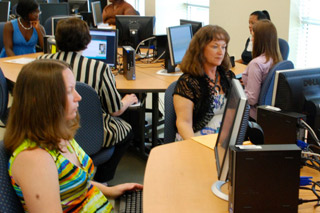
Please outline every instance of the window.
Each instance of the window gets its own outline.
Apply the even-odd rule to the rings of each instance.
[[[320,44],[319,40],[320,36],[320,15],[319,11],[320,5],[320,0],[301,0],[300,3],[300,12],[299,10],[300,15],[299,20],[300,18],[300,24],[298,37],[298,41],[296,63],[296,67],[300,68],[307,67],[320,67],[320,55],[319,57]]]
[[[209,23],[209,0],[186,0],[186,3],[184,3],[186,7],[186,13],[187,19],[195,21],[198,21],[203,22],[203,25],[208,25]]]

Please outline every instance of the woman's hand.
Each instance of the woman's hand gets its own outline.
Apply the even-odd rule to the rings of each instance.
[[[37,30],[38,29],[40,29],[40,21],[38,20],[34,21],[30,21],[31,25]]]
[[[143,186],[141,184],[133,183],[126,183],[124,184],[120,184],[109,188],[111,189],[110,191],[111,193],[107,196],[114,199],[115,199],[125,193],[126,191],[141,190],[143,189]]]

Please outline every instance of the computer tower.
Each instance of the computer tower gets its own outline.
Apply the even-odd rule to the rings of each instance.
[[[288,212],[297,212],[299,195],[300,168],[301,150],[296,144],[281,144],[273,145],[269,144],[267,145],[259,145],[254,148],[241,148],[238,146],[230,146],[229,177],[229,212],[241,213],[262,212],[279,212],[283,213]]]
[[[125,76],[127,80],[134,80],[136,79],[135,68],[135,50],[130,46],[123,46],[123,64],[124,76]]]
[[[294,112],[288,112],[278,111],[273,108],[269,106],[259,106],[257,109],[257,122],[263,130],[264,134],[264,144],[296,144],[297,139],[303,140],[304,136],[304,130],[300,124],[300,119],[306,120],[306,115]]]

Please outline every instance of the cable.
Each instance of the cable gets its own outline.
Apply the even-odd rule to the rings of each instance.
[[[302,154],[310,155],[320,157],[320,154],[314,153],[312,152],[308,152],[302,151]]]
[[[319,147],[320,145],[320,144],[319,140],[316,135],[316,134],[312,128],[302,119],[300,119],[301,123],[306,127],[311,134],[311,135],[314,139],[318,145]]]
[[[153,36],[148,38],[144,40],[143,40],[138,44],[136,48],[135,53],[137,53],[140,46],[145,42],[149,40],[155,39],[157,37]]]

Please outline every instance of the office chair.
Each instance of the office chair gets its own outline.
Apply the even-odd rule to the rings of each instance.
[[[0,52],[4,46],[3,39],[3,34],[4,26],[6,22],[0,22]]]
[[[176,81],[172,83],[171,84],[166,90],[165,92],[164,103],[165,111],[164,130],[164,143],[168,143],[173,142],[175,141],[176,133],[176,116],[173,103],[173,94],[177,81]]]
[[[279,47],[282,57],[283,60],[287,60],[288,59],[289,51],[289,46],[287,41],[283,39],[279,38]]]
[[[24,211],[22,205],[11,184],[11,180],[8,173],[8,163],[10,155],[7,152],[4,146],[4,145],[3,141],[0,141],[0,192],[1,190],[0,197],[0,212],[13,213],[23,213]]]
[[[262,85],[259,97],[258,105],[271,105],[273,91],[274,81],[275,72],[278,70],[294,69],[294,65],[291,61],[287,60],[283,60],[285,61],[281,61],[272,67],[269,72],[263,84]]]
[[[95,90],[90,86],[84,83],[80,82],[76,82],[76,88],[77,92],[81,95],[82,99],[79,103],[80,124],[81,126],[76,133],[75,138],[77,142],[83,149],[92,159],[95,166],[99,166],[99,165],[108,161],[111,157],[114,151],[114,147],[106,148],[102,148],[103,143],[104,139],[104,130],[103,117],[100,100]]]
[[[0,127],[5,127],[5,125],[7,121],[9,111],[8,106],[8,88],[6,79],[0,67],[0,119],[4,125],[0,125]]]

